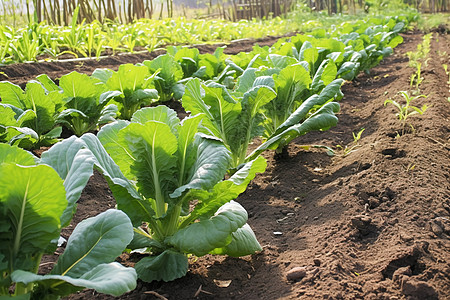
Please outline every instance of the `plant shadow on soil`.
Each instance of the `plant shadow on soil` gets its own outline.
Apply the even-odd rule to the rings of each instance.
[[[234,258],[209,255],[191,260],[190,269],[186,276],[172,282],[138,283],[136,290],[121,296],[122,299],[201,299],[448,299],[450,288],[450,191],[449,187],[450,161],[449,149],[450,123],[449,87],[441,63],[450,64],[449,57],[437,55],[450,49],[449,36],[435,33],[431,46],[430,63],[425,70],[421,91],[429,97],[418,100],[417,105],[432,104],[424,115],[410,117],[416,131],[397,136],[393,135],[400,127],[393,108],[382,104],[388,98],[395,98],[398,91],[409,89],[409,77],[414,70],[408,67],[407,51],[414,51],[424,34],[411,32],[403,35],[405,42],[368,75],[360,75],[356,81],[344,84],[338,125],[326,132],[315,132],[296,139],[289,145],[287,157],[275,160],[272,152],[264,154],[268,161],[267,172],[258,175],[245,192],[237,199],[249,212],[249,221],[263,248],[261,253],[241,258]],[[96,172],[83,193],[77,212],[70,227],[62,231],[66,238],[78,221],[115,206],[114,200],[104,179]],[[345,156],[335,145],[353,145],[352,132],[358,132],[361,128],[365,128],[356,150]],[[67,299],[110,299],[114,298],[87,290],[71,296]],[[304,150],[301,145],[327,145],[337,151],[334,157],[328,156],[323,149]],[[286,274],[295,267],[302,268],[303,275],[294,281],[287,280]],[[133,265],[133,258],[123,254],[118,260],[125,265]],[[179,113],[183,113],[176,104],[172,104]],[[49,266],[54,258],[48,256]]]

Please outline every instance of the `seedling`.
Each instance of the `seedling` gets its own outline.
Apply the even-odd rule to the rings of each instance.
[[[407,164],[409,165],[403,165],[403,168],[404,166],[406,172],[408,173],[409,171],[413,171],[415,169],[416,165],[412,163]]]
[[[448,65],[446,64],[444,64],[442,65],[444,69],[446,74],[447,74],[448,78],[447,84],[449,84],[450,86],[450,70],[448,69]]]
[[[425,104],[420,108],[411,105],[410,102],[419,98],[426,98],[426,95],[410,96],[408,91],[400,91],[399,93],[405,100],[407,104],[402,104],[392,99],[388,99],[384,102],[384,106],[389,103],[394,105],[398,110],[396,114],[399,120],[402,124],[402,134],[405,134],[406,121],[409,116],[417,113],[421,115],[427,110],[428,106]],[[410,125],[414,132],[414,127],[410,124]]]
[[[343,150],[343,155],[344,157],[353,152],[357,151],[357,147],[358,149],[360,147],[359,143],[358,143],[361,137],[363,132],[364,132],[365,128],[361,128],[359,132],[355,134],[355,132],[352,132],[353,140],[352,144],[349,147],[348,145],[344,147],[340,145],[335,146]]]
[[[415,67],[416,65],[416,72],[411,75],[410,85],[412,88],[414,84],[416,89],[418,92],[419,90],[419,86],[423,81],[423,77],[421,77],[421,69],[422,63],[420,62],[416,62]]]
[[[417,69],[411,76],[410,81],[410,86],[413,88],[414,84],[418,94],[419,90],[419,85],[422,83],[423,79],[421,76],[421,72],[422,64],[426,67],[429,59],[427,57],[430,50],[430,46],[432,34],[428,34],[423,37],[423,42],[417,46],[417,51],[411,51],[406,54],[409,59],[409,66]]]

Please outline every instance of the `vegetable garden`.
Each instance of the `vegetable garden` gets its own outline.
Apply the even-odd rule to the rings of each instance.
[[[448,34],[437,30],[426,36],[411,29],[419,15],[411,13],[393,17],[372,17],[344,22],[327,29],[312,29],[307,33],[263,40],[270,47],[238,41],[223,48],[209,45],[193,47],[173,46],[152,54],[120,55],[109,67],[101,60],[54,62],[21,65],[30,75],[14,76],[14,64],[0,67],[7,80],[0,82],[0,233],[1,299],[55,299],[69,295],[69,299],[121,297],[125,299],[231,299],[235,298],[262,299],[290,298],[323,299],[445,299],[450,289],[450,273],[448,239],[450,233],[449,148],[449,120]]]

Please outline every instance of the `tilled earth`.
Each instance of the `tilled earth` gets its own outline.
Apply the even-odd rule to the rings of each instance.
[[[395,49],[395,54],[387,58],[368,75],[361,75],[353,82],[345,82],[338,125],[329,131],[312,133],[295,140],[289,147],[287,156],[274,158],[273,153],[265,153],[269,165],[265,173],[257,176],[246,192],[237,199],[249,212],[249,222],[263,247],[262,253],[241,258],[207,256],[192,260],[189,272],[185,277],[172,282],[138,283],[138,288],[120,299],[381,299],[450,299],[450,179],[449,133],[450,129],[449,77],[441,64],[450,64],[449,56],[450,42],[448,35],[434,33],[428,63],[423,68],[420,93],[428,96],[411,103],[419,108],[426,103],[429,107],[423,115],[410,116],[404,131],[392,105],[383,105],[387,98],[402,101],[398,91],[413,89],[408,85],[414,69],[408,67],[407,51],[414,51],[422,39],[422,33],[405,33],[404,43]],[[78,221],[115,206],[114,201],[106,183],[98,173],[91,179],[80,200],[77,213],[70,227],[62,233],[67,236]],[[113,298],[84,290],[68,299],[108,299]],[[331,157],[322,149],[305,149],[304,145],[325,145],[335,149],[335,155]],[[49,73],[45,69],[26,77],[11,77],[15,83],[21,84],[42,72]],[[133,265],[133,258],[123,254],[118,261],[128,265]],[[358,132],[361,128],[365,129],[358,143],[353,142],[352,132]],[[66,66],[51,75],[55,78],[73,70]],[[77,66],[76,71],[92,72],[92,67]],[[140,58],[123,62],[118,55],[114,64],[129,62],[137,63]],[[251,44],[244,47],[238,43],[239,50],[251,51]],[[265,39],[263,43],[270,44],[276,40]],[[47,266],[52,264],[49,256]]]

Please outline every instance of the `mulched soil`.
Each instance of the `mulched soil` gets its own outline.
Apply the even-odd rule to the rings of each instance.
[[[272,152],[264,154],[268,161],[267,171],[257,176],[246,192],[237,199],[249,212],[249,222],[263,247],[262,253],[241,258],[233,258],[208,255],[192,261],[188,274],[183,278],[170,282],[138,283],[137,289],[119,298],[122,299],[234,299],[450,299],[450,186],[449,182],[450,166],[450,110],[448,77],[441,64],[450,64],[449,54],[450,44],[449,36],[435,33],[431,45],[430,59],[421,74],[424,78],[419,91],[429,97],[417,99],[413,105],[420,107],[426,103],[431,107],[422,115],[411,116],[405,132],[397,119],[393,105],[383,106],[384,101],[389,98],[402,101],[397,92],[410,89],[409,80],[414,70],[408,66],[407,51],[415,50],[423,35],[419,33],[407,33],[403,44],[368,75],[360,75],[355,81],[344,84],[338,125],[329,131],[311,133],[296,140],[289,146],[288,155],[275,159]],[[89,182],[79,202],[78,210],[70,227],[63,231],[63,235],[68,236],[77,222],[114,206],[114,200],[104,179],[96,173]],[[362,128],[366,128],[354,151],[346,155],[336,145],[352,147],[352,132],[357,132]],[[113,299],[88,290],[74,295],[68,299]],[[53,77],[62,75],[72,70],[91,72],[93,67],[82,66],[62,67],[53,73]],[[321,149],[305,150],[302,145],[327,145],[336,150],[336,156],[330,157]],[[132,266],[132,259],[123,254],[118,261]],[[118,63],[137,62],[141,59],[121,61],[122,56],[112,58]],[[250,45],[239,50],[252,50]]]

